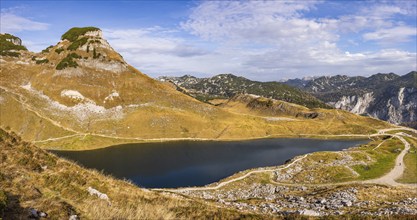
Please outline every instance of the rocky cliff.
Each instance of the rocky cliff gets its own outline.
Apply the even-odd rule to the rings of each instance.
[[[299,88],[312,94],[328,104],[340,109],[344,109],[356,114],[364,114],[397,124],[405,124],[409,125],[417,122],[417,72],[413,71],[403,76],[399,76],[393,73],[385,74],[376,74],[369,77],[353,77],[343,76],[321,77],[311,80],[303,85],[300,85]]]

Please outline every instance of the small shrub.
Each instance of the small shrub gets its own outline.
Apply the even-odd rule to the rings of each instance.
[[[20,56],[20,53],[16,52],[4,51],[0,51],[0,55],[3,56],[18,57]]]
[[[69,46],[68,47],[67,49],[73,51],[77,49],[87,43],[88,39],[89,38],[83,37],[75,41]]]
[[[62,60],[61,61],[56,67],[57,70],[61,70],[66,68],[68,67],[72,67],[76,68],[78,66],[77,62],[72,59],[77,59],[81,58],[81,56],[75,53],[70,53]]]
[[[65,50],[63,48],[59,48],[54,51],[58,54],[59,54]]]
[[[36,64],[40,64],[47,63],[50,61],[47,59],[43,59],[41,60],[36,60]]]
[[[101,53],[97,53],[95,47],[93,50],[93,59],[96,59],[100,57],[101,55]]]

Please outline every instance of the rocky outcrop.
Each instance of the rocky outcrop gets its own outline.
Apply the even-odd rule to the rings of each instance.
[[[328,102],[328,104],[332,105],[336,108],[346,110],[352,112],[352,113],[361,114],[365,113],[370,104],[374,99],[373,94],[372,92],[368,93],[363,94],[365,95],[359,96],[354,95],[352,96],[344,96],[338,101],[336,103],[332,102]]]
[[[399,124],[406,122],[417,122],[417,87],[402,87],[400,88],[395,88],[391,90],[386,90],[387,95],[380,97],[379,100],[368,107],[368,113],[372,116],[386,120],[392,123]]]
[[[6,40],[14,44],[15,45],[22,46],[22,40],[20,38],[16,37],[12,38],[7,38]]]
[[[367,77],[332,76],[320,77],[303,84],[297,84],[299,88],[311,93],[319,99],[336,108],[346,110],[358,114],[364,114],[396,124],[403,124],[411,126],[416,126],[417,116],[417,72],[413,71],[403,76],[399,76],[393,73],[385,74],[380,73]]]
[[[309,216],[335,216],[349,213],[364,216],[405,215],[417,215],[417,199],[413,198],[408,198],[394,202],[382,201],[373,201],[365,200],[360,198],[361,191],[366,190],[360,187],[342,187],[288,186],[284,186],[268,184],[253,184],[245,187],[230,188],[226,190],[216,191],[185,191],[184,194],[188,196],[217,201],[220,204],[242,210],[246,210],[270,214],[287,215],[295,214]],[[376,210],[370,207],[381,207]],[[257,202],[248,202],[250,201],[259,201]]]

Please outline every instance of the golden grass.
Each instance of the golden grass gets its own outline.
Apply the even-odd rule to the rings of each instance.
[[[102,70],[97,70],[81,66],[76,69],[82,71],[84,75],[72,77],[57,75],[54,66],[64,55],[55,53],[55,46],[50,53],[45,55],[51,62],[47,65],[17,65],[15,60],[2,64],[0,85],[9,91],[2,91],[1,97],[6,97],[7,101],[2,105],[1,112],[3,116],[1,120],[2,127],[7,127],[23,136],[27,141],[36,141],[65,136],[77,133],[91,135],[90,139],[81,139],[77,136],[73,139],[43,142],[41,147],[59,149],[86,150],[130,142],[140,142],[149,139],[157,139],[166,138],[170,139],[189,138],[219,140],[250,139],[268,137],[309,137],[328,138],[324,135],[330,135],[351,134],[372,134],[378,129],[391,127],[388,123],[366,117],[355,115],[345,111],[325,109],[310,109],[297,105],[280,101],[273,101],[283,112],[274,110],[272,115],[268,109],[259,110],[251,108],[239,101],[230,101],[221,107],[206,104],[175,90],[170,86],[152,79],[130,66],[124,72],[118,73]],[[102,115],[89,115],[81,121],[64,111],[50,108],[50,103],[37,95],[20,88],[30,82],[33,88],[47,96],[52,100],[67,106],[73,106],[77,103],[61,96],[61,91],[67,89],[79,91],[84,96],[97,104],[109,108],[120,105],[125,109],[122,117],[118,118],[103,117]],[[320,116],[312,120],[301,117],[294,118],[297,112],[310,112],[318,112]],[[120,99],[104,103],[104,99],[115,90],[120,94]],[[288,117],[296,121],[273,121],[264,117]],[[42,56],[28,52],[20,59],[30,59],[32,55]],[[87,56],[86,51],[75,51],[82,56]],[[104,140],[105,137],[119,137],[112,140]],[[12,99],[14,97],[25,105]],[[139,105],[136,107],[127,107],[130,105]],[[38,114],[29,112],[29,108]],[[98,138],[96,134],[103,135]],[[113,53],[110,49],[107,53]]]
[[[71,215],[76,214],[84,219],[146,219],[209,218],[214,219],[247,218],[268,218],[268,216],[260,216],[255,214],[239,212],[235,210],[218,207],[211,203],[188,199],[178,196],[141,189],[128,182],[116,179],[93,170],[85,169],[74,163],[61,159],[42,150],[28,143],[21,141],[19,137],[11,135],[0,129],[0,195],[5,194],[7,198],[0,196],[0,214],[8,219],[16,219],[27,218],[28,208],[34,208],[47,212],[51,219],[66,219]],[[111,205],[106,202],[88,194],[86,189],[90,186],[109,196]]]

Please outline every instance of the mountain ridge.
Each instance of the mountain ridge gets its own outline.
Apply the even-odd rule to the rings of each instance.
[[[304,85],[298,85],[298,88],[310,93],[319,99],[332,106],[359,114],[367,114],[377,118],[397,124],[406,123],[411,123],[417,121],[417,71],[412,71],[402,76],[392,73],[379,73],[366,77],[351,77],[338,75],[329,77],[320,77],[304,82]],[[288,83],[295,85],[291,82]]]
[[[198,78],[190,75],[186,75],[179,77],[165,77],[167,76],[158,77],[158,80],[172,82],[175,86],[179,87],[178,90],[183,91],[196,98],[202,101],[207,101],[213,99],[227,99],[239,94],[253,94],[284,101],[290,102],[312,108],[320,107],[321,108],[328,108],[328,106],[312,96],[292,87],[286,85],[279,82],[263,82],[253,81],[246,78],[228,73],[229,74],[221,74],[206,78]]]
[[[271,121],[250,111],[246,114],[235,113],[226,108],[201,102],[177,90],[172,84],[155,80],[126,63],[120,55],[108,43],[103,37],[101,31],[90,27],[73,29],[65,34],[70,40],[64,37],[55,45],[49,47],[39,53],[19,50],[20,56],[2,56],[1,78],[0,83],[2,108],[0,109],[2,126],[7,127],[21,135],[25,140],[34,141],[41,146],[49,149],[80,150],[105,147],[122,143],[169,140],[225,140],[248,139],[276,136],[298,136],[298,134],[307,134],[311,136],[318,134],[357,134],[372,133],[377,129],[392,126],[383,122],[369,118],[332,110],[316,109],[324,116],[313,119],[298,119],[296,123],[288,121]],[[293,94],[299,94],[303,98],[305,93],[295,89],[287,90],[288,85],[278,84],[287,97],[298,98]],[[223,75],[211,83],[222,85],[231,77],[238,86],[243,78]],[[259,87],[253,87],[254,91],[266,88],[276,88],[276,83],[268,83]],[[335,121],[334,117],[343,117],[345,125],[340,121]],[[308,96],[314,103],[317,99],[312,96]],[[360,124],[352,123],[359,120],[363,122]],[[293,93],[287,91],[297,91]]]

